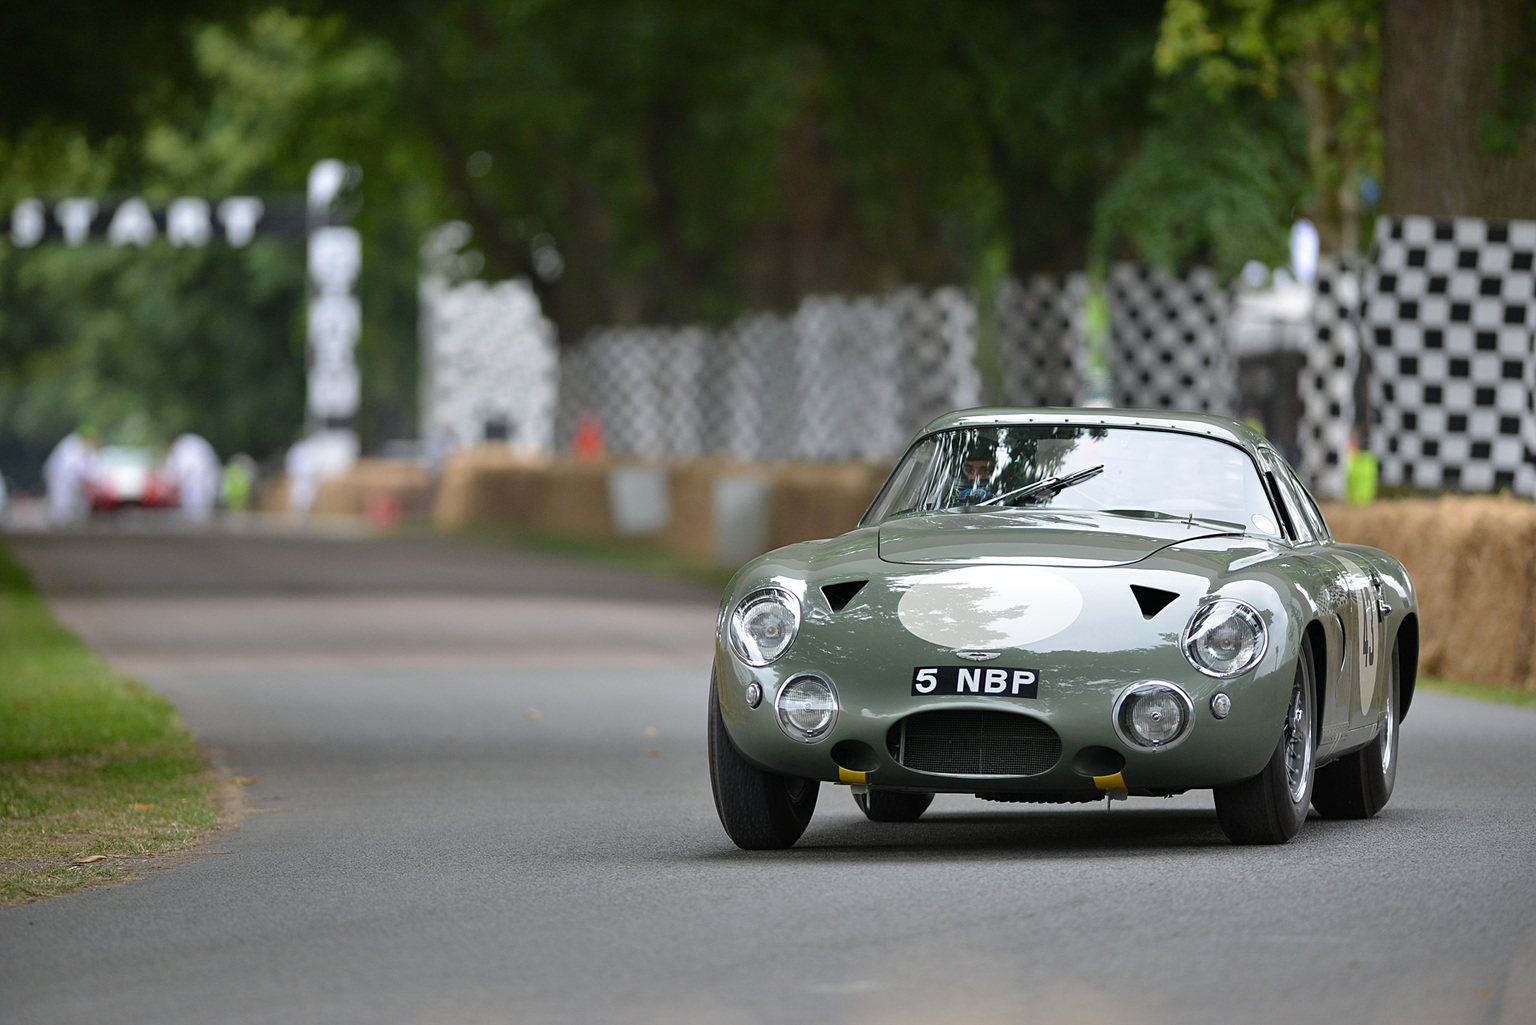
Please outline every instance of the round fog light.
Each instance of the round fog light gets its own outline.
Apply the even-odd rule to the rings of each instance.
[[[1126,689],[1117,700],[1113,713],[1114,727],[1122,740],[1136,747],[1157,750],[1167,749],[1183,739],[1191,723],[1193,708],[1192,701],[1184,691],[1173,684],[1159,681],[1145,681]]]
[[[792,677],[779,691],[775,704],[779,723],[784,732],[793,739],[807,743],[814,743],[827,735],[835,723],[838,711],[837,699],[829,681],[819,676],[805,674]]]
[[[1231,699],[1227,694],[1219,692],[1212,697],[1210,704],[1212,715],[1219,720],[1227,717],[1231,710]]]
[[[745,692],[745,697],[749,707],[755,709],[760,705],[762,697],[762,688],[758,682],[752,681],[747,686]]]

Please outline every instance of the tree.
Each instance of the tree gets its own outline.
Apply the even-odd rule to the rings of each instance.
[[[1244,94],[1256,95],[1268,103],[1297,103],[1304,122],[1308,184],[1305,208],[1318,227],[1325,250],[1354,253],[1362,241],[1361,186],[1366,178],[1380,176],[1380,137],[1376,115],[1378,67],[1379,0],[1314,0],[1302,4],[1280,0],[1168,0],[1156,53],[1156,65],[1165,75],[1190,74],[1216,104]],[[1273,131],[1262,134],[1265,140],[1276,139]]]
[[[1381,111],[1385,164],[1383,208],[1386,213],[1536,219],[1536,5],[1526,0],[1465,0],[1453,4],[1429,0],[1383,0]]]

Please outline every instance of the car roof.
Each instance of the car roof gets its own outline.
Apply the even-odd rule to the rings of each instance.
[[[1255,453],[1273,448],[1263,434],[1248,425],[1226,417],[1205,413],[1180,411],[1083,407],[980,407],[945,413],[928,424],[918,433],[920,437],[939,431],[961,428],[1055,424],[1070,426],[1113,426],[1165,430],[1205,436],[1231,443]]]

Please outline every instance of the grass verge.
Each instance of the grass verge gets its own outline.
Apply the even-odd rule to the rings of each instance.
[[[1453,681],[1430,677],[1424,677],[1419,680],[1417,685],[1433,690],[1454,695],[1536,709],[1536,691],[1521,690],[1510,687]]]
[[[192,737],[167,700],[137,682],[116,673],[53,618],[26,575],[0,545],[0,908],[129,876],[150,858],[186,848],[217,828],[220,816],[214,801],[215,784]]]

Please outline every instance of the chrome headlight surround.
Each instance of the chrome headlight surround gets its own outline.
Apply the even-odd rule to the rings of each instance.
[[[793,593],[781,587],[771,586],[753,591],[742,599],[729,616],[728,635],[732,651],[746,665],[761,668],[777,660],[792,646],[801,622],[800,602]]]
[[[1161,751],[1171,749],[1183,741],[1191,731],[1194,719],[1194,704],[1189,694],[1177,685],[1167,681],[1144,680],[1125,688],[1118,696],[1112,708],[1112,721],[1117,736],[1129,747],[1147,751]],[[1169,738],[1162,740],[1148,740],[1137,734],[1129,719],[1139,702],[1164,696],[1176,704],[1180,717],[1176,732]]]
[[[1220,598],[1198,608],[1186,627],[1181,640],[1181,648],[1187,660],[1198,672],[1216,678],[1231,678],[1245,673],[1259,663],[1267,649],[1267,630],[1262,617],[1251,605],[1233,598]],[[1238,650],[1227,661],[1212,657],[1202,644],[1216,631],[1228,628],[1238,631]]]
[[[827,677],[814,671],[794,674],[780,688],[774,700],[776,718],[782,731],[793,740],[808,744],[814,744],[824,739],[835,726],[840,708],[835,688]]]

